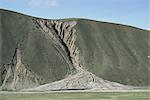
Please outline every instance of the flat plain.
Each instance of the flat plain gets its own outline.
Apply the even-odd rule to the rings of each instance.
[[[110,91],[112,92],[42,92],[44,93],[40,92],[29,92],[31,93],[27,92],[0,92],[0,100],[150,100],[150,92],[148,91],[140,91],[142,92],[138,91],[132,92],[131,91],[121,92],[118,91],[114,92]]]

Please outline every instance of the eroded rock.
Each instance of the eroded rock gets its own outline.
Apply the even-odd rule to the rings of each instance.
[[[40,29],[48,34],[49,34],[50,38],[54,40],[56,44],[57,43],[68,55],[68,58],[73,65],[74,65],[77,70],[77,71],[81,71],[82,67],[83,68],[81,64],[80,59],[79,51],[76,45],[75,46],[76,37],[77,39],[76,34],[76,29],[75,31],[74,26],[78,23],[75,21],[69,21],[65,22],[56,20],[49,20],[37,19],[33,19],[36,24]]]
[[[30,70],[29,71],[23,63],[22,64],[21,57],[21,53],[19,49],[20,48],[16,48],[13,58],[10,64],[4,64],[2,68],[2,72],[1,76],[2,80],[2,84],[1,89],[4,90],[20,90],[22,89],[34,87],[39,85],[40,81],[40,78],[34,73]]]

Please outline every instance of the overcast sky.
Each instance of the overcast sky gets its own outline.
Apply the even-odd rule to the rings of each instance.
[[[63,18],[83,18],[92,19],[96,20],[109,22],[118,23],[135,26],[141,28],[150,30],[150,0],[0,0],[0,8],[5,9],[7,9],[15,11],[34,16],[39,17],[52,19]]]

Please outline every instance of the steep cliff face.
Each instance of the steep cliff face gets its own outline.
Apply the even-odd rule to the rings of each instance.
[[[4,64],[2,68],[1,79],[2,79],[1,82],[2,84],[1,89],[4,90],[18,90],[28,88],[35,87],[39,85],[40,83],[40,79],[35,73],[30,70],[29,71],[23,63],[22,64],[21,57],[21,53],[19,49],[20,48],[16,48],[14,55],[10,64]]]

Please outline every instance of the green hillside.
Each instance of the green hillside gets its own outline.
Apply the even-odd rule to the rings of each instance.
[[[9,64],[15,52],[15,50],[18,46],[19,45],[20,50],[21,48],[22,56],[22,61],[29,69],[34,71],[37,74],[46,82],[51,82],[62,79],[63,78],[68,74],[71,69],[72,66],[67,64],[63,57],[61,56],[53,45],[52,42],[45,37],[40,30],[36,29],[37,28],[33,25],[32,18],[33,17],[30,17],[12,12],[3,10],[0,10],[1,20],[0,24],[1,23],[0,41],[1,46],[0,44],[0,66],[2,66],[4,64]]]
[[[77,37],[75,42],[76,48],[78,48],[80,58],[79,65],[82,65],[83,69],[87,70],[87,71],[91,72],[97,76],[106,80],[116,82],[127,85],[140,86],[146,86],[150,85],[150,58],[147,57],[150,56],[150,31],[124,25],[109,23],[102,22],[84,19],[65,19],[56,21],[65,22],[74,21],[78,24],[75,25],[76,33],[75,31]],[[76,55],[69,56],[71,55],[71,48],[67,48],[69,44],[65,44],[64,40],[61,41],[62,37],[61,39],[59,35],[60,42],[63,47],[57,44],[45,34],[47,32],[42,31],[39,26],[35,25],[34,21],[35,19],[40,20],[47,20],[45,19],[41,19],[1,9],[0,12],[0,76],[1,74],[0,81],[1,86],[3,82],[3,74],[2,69],[4,65],[11,64],[16,48],[19,48],[21,52],[21,56],[22,64],[29,70],[33,72],[42,80],[40,84],[48,83],[63,79],[68,76],[73,74],[77,72],[75,66],[77,60],[70,60],[72,59],[76,59]],[[56,32],[59,30],[52,30]],[[62,30],[62,25],[61,30]]]
[[[108,23],[100,22],[96,21],[79,19],[76,27],[77,29],[77,34],[78,36],[77,40],[77,44],[79,48],[81,51],[82,61],[84,65],[88,70],[92,72],[98,76],[108,80],[131,85],[150,85],[150,59],[148,59],[148,55],[150,55],[150,31],[148,31],[140,29],[133,27]]]

